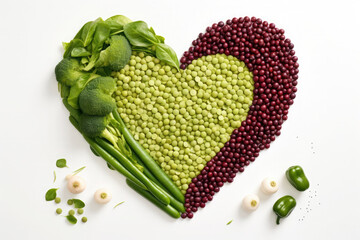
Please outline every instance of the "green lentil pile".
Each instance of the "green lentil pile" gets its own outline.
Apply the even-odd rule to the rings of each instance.
[[[230,138],[232,131],[240,126],[242,121],[246,118],[247,113],[252,102],[254,85],[252,76],[245,64],[234,57],[221,54],[203,57],[193,61],[186,69],[179,72],[155,58],[141,53],[133,53],[129,63],[120,72],[112,73],[117,79],[117,90],[114,95],[120,115],[135,138],[150,154],[179,187],[184,194],[190,182],[204,167],[207,161],[211,160]]]

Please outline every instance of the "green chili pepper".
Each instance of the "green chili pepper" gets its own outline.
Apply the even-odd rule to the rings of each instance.
[[[285,217],[289,216],[292,211],[295,208],[296,204],[296,200],[291,196],[287,195],[282,197],[276,201],[273,207],[273,210],[277,216],[277,218],[276,223],[279,224],[280,219]]]
[[[300,191],[304,191],[309,188],[309,182],[307,178],[304,173],[303,169],[299,166],[291,166],[286,172],[286,176],[288,180],[296,189]]]

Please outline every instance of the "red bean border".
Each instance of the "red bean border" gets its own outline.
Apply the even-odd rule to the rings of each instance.
[[[253,102],[248,113],[247,119],[243,121],[240,128],[234,130],[230,139],[215,157],[209,161],[199,175],[193,178],[185,195],[185,204],[186,212],[182,214],[182,218],[192,218],[194,213],[200,208],[205,207],[207,202],[212,200],[215,193],[220,191],[225,182],[232,182],[238,172],[243,172],[245,167],[255,160],[261,150],[270,147],[270,143],[275,140],[275,136],[279,136],[282,123],[287,120],[288,110],[295,97],[298,74],[298,59],[295,55],[294,46],[289,39],[285,39],[284,30],[276,28],[275,24],[267,22],[255,17],[241,17],[214,24],[206,29],[206,33],[200,33],[197,39],[192,42],[192,46],[185,52],[180,60],[182,70],[195,59],[208,55],[220,53],[234,56],[245,63],[254,76],[254,92]]]

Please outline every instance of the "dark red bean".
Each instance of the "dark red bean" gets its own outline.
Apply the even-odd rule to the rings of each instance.
[[[187,217],[192,218],[198,207],[205,207],[205,202],[212,200],[214,194],[220,191],[220,187],[226,182],[232,182],[237,172],[243,172],[245,166],[247,166],[258,157],[261,150],[270,147],[270,143],[275,140],[275,136],[280,136],[282,123],[287,120],[288,109],[293,103],[297,93],[298,66],[298,59],[295,55],[294,46],[289,39],[285,38],[283,29],[276,28],[275,24],[267,22],[255,17],[241,17],[227,20],[226,24],[222,22],[215,23],[206,29],[206,33],[200,33],[197,39],[193,41],[193,46],[182,55],[180,68],[184,69],[194,59],[211,54],[221,53],[232,55],[245,62],[249,70],[253,72],[254,88],[253,102],[248,113],[247,119],[241,123],[241,127],[233,131],[230,139],[215,157],[207,163],[201,174],[193,179],[185,195],[186,209],[187,213],[183,213],[181,217]],[[188,210],[195,210],[189,214]]]

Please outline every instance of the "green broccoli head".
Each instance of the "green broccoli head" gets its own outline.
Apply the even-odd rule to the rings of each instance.
[[[89,137],[95,137],[100,136],[105,129],[108,124],[108,118],[105,116],[90,116],[85,114],[81,114],[79,121],[79,125],[81,132],[85,135]]]
[[[108,114],[113,111],[116,106],[114,99],[110,95],[115,91],[116,87],[115,79],[108,77],[98,77],[88,83],[82,91],[79,96],[79,106],[82,112],[88,115],[97,116],[103,116]]]
[[[111,45],[104,50],[100,52],[100,54],[99,58],[95,64],[96,67],[108,67],[112,70],[115,71],[119,71],[129,62],[131,55],[132,52],[130,44],[128,40],[122,35],[115,35],[110,38],[109,43]]]
[[[68,86],[73,86],[81,76],[85,76],[87,73],[81,71],[81,66],[77,59],[71,58],[64,58],[63,60],[59,62],[55,68],[55,73],[57,81]]]

